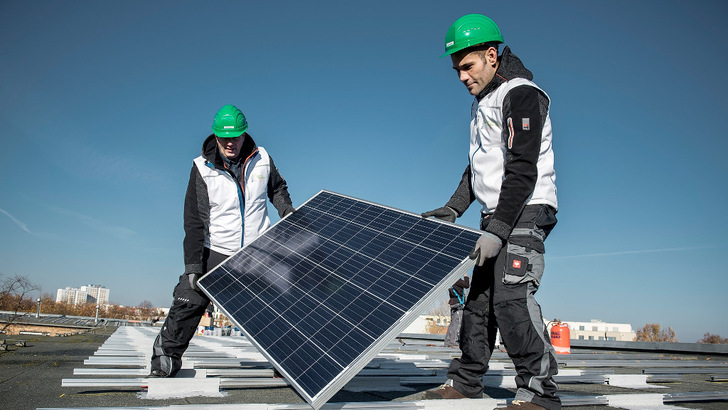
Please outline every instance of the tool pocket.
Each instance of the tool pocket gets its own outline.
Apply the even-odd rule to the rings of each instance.
[[[537,232],[529,229],[529,234],[521,236],[511,236],[507,243],[507,250],[503,280],[504,284],[519,284],[531,281],[539,287],[544,270],[543,242]]]

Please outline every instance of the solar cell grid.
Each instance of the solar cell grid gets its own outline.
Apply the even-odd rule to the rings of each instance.
[[[437,221],[326,191],[322,191],[200,280],[200,286],[314,408],[318,408],[374,357],[381,348],[400,332],[426,307],[444,293],[456,276],[461,275],[473,265],[467,256],[480,232],[474,230]]]

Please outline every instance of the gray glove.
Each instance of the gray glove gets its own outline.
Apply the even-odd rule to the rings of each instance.
[[[200,290],[197,283],[200,277],[200,274],[192,273],[188,274],[187,275],[190,286],[193,290],[198,291]]]
[[[484,232],[476,242],[474,249],[471,252],[469,256],[471,259],[475,259],[477,266],[482,266],[486,259],[492,258],[498,255],[503,245],[502,239],[495,235],[489,232]]]
[[[453,208],[446,206],[427,212],[421,214],[421,216],[426,218],[434,216],[438,219],[443,220],[449,222],[455,222],[457,217],[457,213]]]

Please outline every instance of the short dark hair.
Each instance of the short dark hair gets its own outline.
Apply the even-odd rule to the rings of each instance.
[[[500,43],[498,42],[485,42],[487,43],[482,43],[471,47],[468,49],[474,52],[478,52],[478,53],[483,61],[485,61],[485,52],[492,47],[496,49],[496,52],[498,55],[499,51],[499,47]]]

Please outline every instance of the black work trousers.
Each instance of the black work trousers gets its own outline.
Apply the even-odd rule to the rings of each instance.
[[[173,294],[174,300],[160,332],[154,341],[151,363],[151,370],[161,370],[173,378],[182,366],[182,356],[188,347],[191,339],[195,334],[201,318],[210,303],[209,299],[203,292],[195,290],[191,287],[187,274],[182,274],[174,289]],[[225,260],[228,256],[210,250],[206,248],[203,253],[203,272],[213,268]]]
[[[495,343],[496,333],[499,328],[506,349],[516,368],[516,384],[518,388],[515,399],[528,401],[549,409],[561,409],[560,399],[555,396],[557,386],[553,379],[558,370],[554,350],[550,343],[539,305],[534,296],[541,282],[544,268],[544,247],[543,242],[557,222],[553,208],[545,205],[530,205],[525,207],[510,237],[497,257],[486,260],[483,266],[474,268],[470,292],[465,305],[460,337],[461,358],[452,360],[447,377],[453,380],[453,386],[467,397],[482,397],[483,390],[482,377],[486,372]],[[485,229],[489,219],[484,218],[480,229]]]

